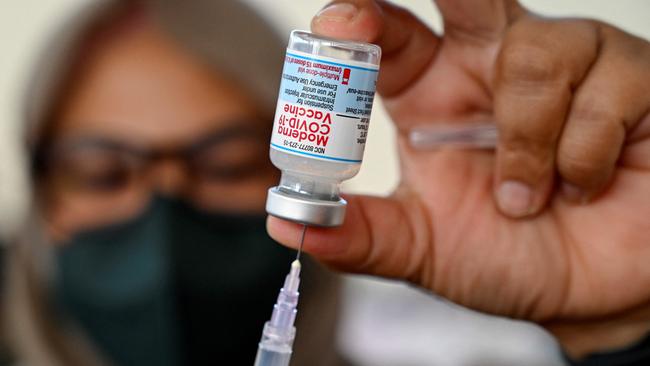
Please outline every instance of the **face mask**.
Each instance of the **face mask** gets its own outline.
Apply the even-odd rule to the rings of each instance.
[[[294,254],[274,243],[266,234],[264,217],[241,217],[203,212],[183,202],[162,197],[155,197],[148,208],[137,218],[120,224],[78,234],[69,243],[58,246],[58,275],[55,295],[61,310],[81,326],[107,358],[119,365],[209,365],[231,360],[238,364],[252,364],[263,324],[270,315],[275,298]]]

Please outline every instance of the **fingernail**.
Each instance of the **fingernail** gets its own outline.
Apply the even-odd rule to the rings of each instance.
[[[505,214],[515,217],[520,217],[531,213],[533,197],[531,188],[527,185],[518,181],[509,180],[502,182],[497,191],[497,199],[499,207]]]
[[[563,195],[569,200],[573,202],[577,202],[583,204],[588,202],[588,198],[584,191],[580,188],[570,183],[563,182],[561,188]]]
[[[341,22],[349,21],[355,17],[358,12],[358,8],[354,5],[349,3],[334,3],[327,6],[317,13],[316,18],[319,20],[323,20]]]

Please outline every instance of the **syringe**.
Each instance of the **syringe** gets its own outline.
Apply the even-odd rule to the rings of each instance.
[[[296,308],[298,303],[301,264],[299,260],[306,229],[303,225],[300,247],[296,259],[292,262],[290,271],[285,280],[284,285],[281,289],[270,320],[265,323],[254,366],[288,366],[292,353],[292,348],[296,330],[294,324],[297,312]]]
[[[480,123],[468,123],[446,124],[437,123],[413,127],[409,133],[409,141],[411,146],[416,149],[425,150],[436,149],[446,147],[462,149],[495,149],[498,139],[498,131],[495,123],[486,122]]]

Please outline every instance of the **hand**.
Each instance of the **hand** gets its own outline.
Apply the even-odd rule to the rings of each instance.
[[[437,0],[444,21],[445,35],[439,37],[408,12],[388,3],[363,0],[340,1],[324,9],[313,19],[312,30],[323,35],[380,44],[383,54],[378,89],[398,130],[402,183],[391,197],[346,196],[349,203],[345,225],[334,229],[309,228],[303,249],[324,263],[342,270],[405,279],[461,304],[480,311],[535,321],[549,326],[596,321],[650,305],[650,87],[650,47],[647,42],[608,25],[593,20],[540,18],[511,1]],[[418,151],[411,148],[406,137],[411,127],[425,123],[463,123],[495,120],[501,134],[497,152],[446,150]],[[270,217],[268,230],[277,241],[295,248],[300,234],[298,225]]]

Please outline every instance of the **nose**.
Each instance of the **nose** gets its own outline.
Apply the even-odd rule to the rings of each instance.
[[[188,178],[187,170],[184,164],[178,159],[169,158],[159,161],[153,168],[151,177],[152,181],[152,188],[160,193],[171,196],[179,196],[186,192],[189,183]]]

